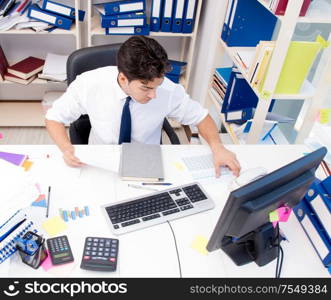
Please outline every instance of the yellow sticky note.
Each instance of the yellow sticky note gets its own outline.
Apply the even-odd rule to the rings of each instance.
[[[269,215],[269,220],[270,222],[274,222],[279,220],[279,218],[277,210],[270,212]]]
[[[320,117],[319,119],[321,124],[325,124],[329,123],[330,119],[331,109],[321,109],[320,112]]]
[[[203,236],[197,236],[192,243],[191,247],[196,250],[201,254],[203,255],[207,255],[208,253],[207,248],[206,250],[207,243],[208,245],[208,240]]]
[[[62,220],[60,216],[56,216],[49,219],[42,224],[43,229],[48,233],[48,235],[52,237],[68,228],[67,227],[66,223]]]
[[[32,161],[26,160],[25,160],[22,165],[22,167],[23,167],[25,171],[29,171],[33,163]]]
[[[185,168],[184,167],[181,163],[177,162],[175,162],[174,165],[175,166],[177,170],[182,171],[184,171]]]

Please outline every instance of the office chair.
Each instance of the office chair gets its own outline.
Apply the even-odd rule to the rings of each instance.
[[[76,50],[69,56],[67,63],[67,83],[69,86],[71,82],[75,80],[76,76],[84,72],[101,67],[110,66],[116,66],[117,53],[121,45],[122,44],[113,44],[109,45],[106,45],[90,47]],[[91,128],[91,124],[88,115],[82,115],[79,119],[70,124],[69,131],[70,140],[72,144],[88,144],[88,140]],[[162,129],[163,129],[169,138],[171,144],[180,144],[179,138],[165,117]],[[162,136],[161,138],[161,144],[162,142]]]

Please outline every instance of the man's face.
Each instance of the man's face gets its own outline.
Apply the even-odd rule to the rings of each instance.
[[[156,78],[151,81],[147,82],[143,82],[139,80],[132,80],[130,83],[125,77],[125,80],[123,80],[124,85],[122,85],[122,86],[126,93],[136,100],[138,102],[142,104],[146,104],[147,103],[152,99],[156,97],[156,92],[157,88],[161,85],[164,79],[165,78]]]

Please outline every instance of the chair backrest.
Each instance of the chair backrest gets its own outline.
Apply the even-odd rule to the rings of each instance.
[[[109,44],[111,45],[106,45],[90,47],[79,49],[73,52],[69,57],[67,63],[67,83],[69,86],[71,82],[75,80],[76,76],[84,72],[89,71],[101,67],[109,66],[113,66],[117,65],[117,53],[121,45],[122,44]]]

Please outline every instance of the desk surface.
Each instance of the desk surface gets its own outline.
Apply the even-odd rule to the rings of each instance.
[[[79,269],[85,236],[115,237],[111,232],[104,217],[101,213],[100,205],[118,201],[131,197],[147,194],[150,192],[127,187],[129,182],[120,180],[117,173],[120,154],[120,146],[77,146],[78,152],[85,157],[102,159],[114,171],[109,171],[94,167],[86,166],[80,169],[73,169],[66,166],[58,149],[54,146],[13,146],[0,146],[0,150],[28,154],[34,163],[30,172],[40,184],[46,193],[48,184],[52,186],[52,200],[50,208],[50,217],[58,215],[59,208],[71,210],[76,206],[89,206],[91,215],[68,223],[68,229],[61,233],[68,236],[75,260],[75,265],[71,271],[62,276],[84,277],[179,277],[179,270],[175,246],[171,230],[167,223],[119,236],[120,243],[118,269],[116,273],[105,273],[88,271]],[[216,205],[214,209],[180,219],[171,222],[177,241],[183,277],[274,277],[276,260],[263,267],[258,267],[254,262],[238,268],[220,249],[204,256],[190,246],[197,236],[209,238],[220,215],[229,194],[228,181],[221,177],[220,179],[206,180],[200,181]],[[291,214],[289,222],[279,224],[290,242],[283,242],[284,258],[282,277],[325,277],[329,276],[309,242],[295,216]],[[243,169],[262,166],[272,171],[302,156],[307,148],[301,145],[271,146],[267,145],[235,145],[227,147],[236,153]],[[181,157],[191,155],[210,153],[209,147],[193,145],[173,146],[162,145],[165,174],[165,181],[179,185],[192,182],[189,171],[178,169],[178,163],[182,163]],[[17,254],[10,259],[9,273],[1,273],[2,264],[0,267],[0,277],[57,277],[62,275],[44,271],[41,267],[35,270],[21,263]],[[44,208],[41,212],[40,222],[45,221]],[[45,158],[48,153],[51,158]]]

